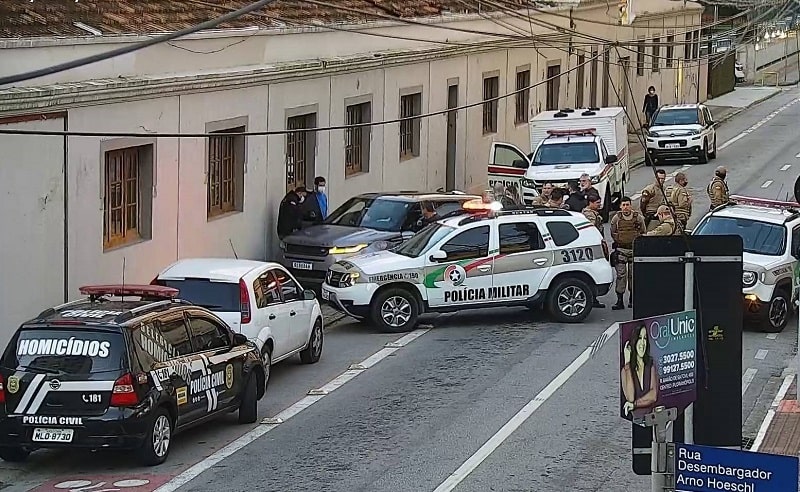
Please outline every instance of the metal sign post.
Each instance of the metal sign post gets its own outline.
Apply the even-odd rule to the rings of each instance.
[[[674,461],[674,448],[672,432],[672,424],[678,417],[677,408],[655,407],[653,412],[645,415],[645,425],[653,428],[653,436],[651,460],[651,486],[652,492],[661,492],[674,491],[675,484],[674,479],[674,471],[670,463]]]

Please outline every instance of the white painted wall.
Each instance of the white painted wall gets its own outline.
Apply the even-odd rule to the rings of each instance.
[[[64,226],[63,137],[1,136],[0,141],[0,242],[0,339],[0,347],[4,347],[19,324],[35,316],[46,308],[63,301],[64,273]],[[44,121],[8,124],[0,127],[33,130],[63,130],[64,120],[60,118]]]

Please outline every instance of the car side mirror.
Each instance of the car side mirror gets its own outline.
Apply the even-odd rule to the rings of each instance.
[[[237,346],[247,344],[248,340],[247,336],[241,333],[234,333],[233,338],[233,344]]]
[[[314,291],[309,289],[305,289],[302,296],[304,301],[311,301],[316,299],[316,295]]]
[[[612,154],[606,156],[605,161],[606,164],[612,164],[617,162],[619,160],[618,159],[617,155]]]
[[[429,259],[434,262],[445,261],[447,258],[447,254],[445,251],[441,250],[436,250],[430,255]]]

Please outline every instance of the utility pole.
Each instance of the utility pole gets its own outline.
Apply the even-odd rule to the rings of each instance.
[[[683,257],[685,275],[684,280],[685,284],[684,289],[684,310],[689,311],[694,309],[694,260],[695,262],[694,252],[688,250]],[[686,444],[694,444],[694,437],[693,433],[694,427],[693,403],[688,405],[684,413],[684,439]]]

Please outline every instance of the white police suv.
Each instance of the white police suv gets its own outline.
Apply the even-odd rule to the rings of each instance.
[[[716,208],[705,215],[691,233],[695,235],[739,235],[743,240],[744,247],[743,260],[743,294],[745,320],[758,323],[765,332],[780,332],[785,328],[797,297],[798,288],[794,280],[800,254],[800,204],[733,195],[730,203]]]
[[[522,210],[465,212],[429,225],[403,244],[393,249],[362,255],[338,262],[331,266],[322,287],[322,299],[334,307],[358,319],[369,319],[383,331],[398,332],[412,330],[422,313],[451,311],[498,306],[545,306],[556,322],[582,322],[591,312],[595,296],[607,294],[612,282],[613,272],[608,260],[608,251],[599,231],[581,214],[550,208],[531,208]]]

